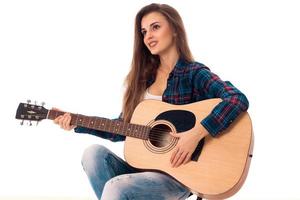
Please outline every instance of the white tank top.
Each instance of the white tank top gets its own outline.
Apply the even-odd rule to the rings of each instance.
[[[148,90],[148,87],[145,92],[144,99],[145,100],[149,100],[149,99],[153,100],[157,100],[162,101],[162,96],[150,94]]]

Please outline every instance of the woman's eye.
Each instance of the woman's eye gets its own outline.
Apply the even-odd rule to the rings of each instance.
[[[153,26],[153,30],[156,30],[160,28],[160,26],[156,24],[156,25]]]
[[[141,31],[141,33],[144,37],[146,35],[146,31]]]

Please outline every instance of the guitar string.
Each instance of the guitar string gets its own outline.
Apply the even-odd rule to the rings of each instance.
[[[170,141],[167,139],[161,139],[165,137],[162,137],[167,134],[169,137],[170,135],[170,131],[168,132],[167,133],[165,129],[157,128],[152,128],[151,131],[152,134],[147,136],[153,141]],[[43,118],[46,118],[44,114],[38,114],[34,116],[39,116],[39,117],[43,116]],[[175,137],[171,135],[171,138]],[[142,126],[144,125],[139,125]],[[149,127],[148,125],[147,127]]]
[[[150,126],[135,124],[131,124],[129,122],[128,124],[137,126],[135,125],[140,126],[141,126],[149,128]],[[165,131],[165,129],[155,128],[155,130],[159,130],[163,132]],[[115,122],[116,123],[118,122],[116,121],[115,121],[108,119],[103,118],[103,119]],[[121,123],[125,123],[123,121],[119,121]],[[154,130],[153,128],[152,130]],[[73,115],[74,115],[74,114],[73,113]],[[75,115],[76,115],[76,114],[75,113]],[[99,126],[99,128],[100,128],[100,127]]]
[[[149,128],[150,126],[135,124],[130,124],[133,125],[141,126]],[[43,116],[44,120],[46,117],[46,115],[42,114],[38,114],[34,116]],[[159,130],[164,132],[165,130],[166,129],[155,128],[155,130]],[[119,122],[124,123],[122,121]],[[106,119],[109,120],[111,119]],[[152,130],[154,130],[153,128]]]
[[[167,130],[159,128],[155,127],[157,128],[153,128],[150,130],[155,130],[157,132],[163,133]],[[42,114],[38,114],[34,116],[39,116],[40,118],[42,115],[45,120],[46,116],[47,115]],[[141,126],[145,127],[150,128],[150,126],[141,125],[137,124],[130,124],[133,125],[137,126],[135,125],[140,126]],[[124,123],[122,121],[119,122]],[[84,125],[83,123],[82,125]],[[100,128],[99,126],[98,128]]]

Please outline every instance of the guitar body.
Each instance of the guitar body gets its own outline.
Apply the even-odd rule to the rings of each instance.
[[[170,158],[178,140],[169,134],[170,131],[180,133],[192,129],[197,126],[199,126],[201,121],[206,117],[221,100],[219,99],[212,99],[185,105],[173,105],[154,100],[146,100],[139,104],[135,110],[130,123],[145,125],[153,127],[148,140],[143,140],[131,137],[126,137],[124,149],[124,155],[127,162],[132,166],[136,168],[148,170],[157,170],[168,174],[173,177],[199,196],[210,199],[221,199],[226,198],[236,193],[240,188],[246,178],[252,155],[253,139],[251,120],[247,112],[242,113],[228,129],[219,136],[214,138],[208,136],[200,142],[193,155],[193,159],[189,162],[176,168],[172,168],[170,162]]]

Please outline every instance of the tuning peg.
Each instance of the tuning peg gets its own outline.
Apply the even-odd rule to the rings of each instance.
[[[22,120],[20,124],[21,125],[25,124],[24,123],[24,120]]]
[[[34,104],[37,105],[37,101],[34,101]]]
[[[31,102],[31,100],[28,99],[27,102],[29,105]]]
[[[41,106],[44,106],[45,104],[45,102],[41,102]]]
[[[32,121],[30,119],[28,122],[29,127],[30,126],[32,126]]]
[[[39,121],[37,121],[36,124],[37,127],[39,122]]]

